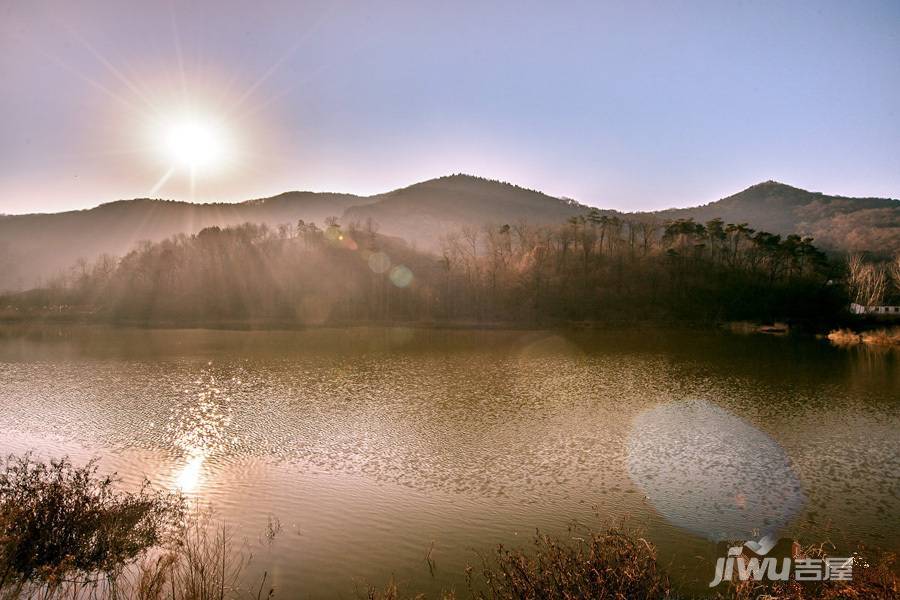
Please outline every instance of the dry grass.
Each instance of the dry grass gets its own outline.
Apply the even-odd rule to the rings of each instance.
[[[235,544],[225,525],[214,521],[210,511],[197,509],[185,517],[176,537],[164,546],[149,549],[136,560],[109,572],[80,573],[72,572],[55,581],[32,581],[0,590],[0,599],[55,600],[71,599],[78,600],[205,600],[270,599],[274,594],[274,588],[268,585],[266,575],[256,582],[248,581],[244,575],[244,568],[253,557],[248,550]]]
[[[248,551],[236,545],[224,524],[214,522],[209,511],[196,511],[185,518],[176,538],[172,542],[161,547],[150,548],[137,559],[111,571],[87,573],[71,572],[55,580],[34,580],[0,590],[0,599],[58,600],[70,599],[79,600],[218,600],[271,598],[275,591],[267,582],[267,575],[255,582],[249,581],[244,576],[244,568],[253,557]]]
[[[900,327],[894,327],[889,329],[887,328],[864,332],[862,338],[863,343],[874,345],[889,346],[900,345]]]
[[[576,526],[564,541],[538,534],[530,550],[509,550],[501,546],[491,557],[483,557],[481,569],[467,571],[469,585],[465,596],[477,600],[572,600],[584,598],[626,600],[688,598],[671,585],[667,574],[659,567],[654,546],[634,533],[612,528],[598,533]],[[798,582],[794,580],[774,583],[740,582],[725,584],[703,596],[715,600],[892,600],[899,597],[897,576],[894,571],[895,555],[862,549],[854,555],[853,579],[849,581]],[[369,588],[366,600],[427,600],[424,594],[404,594],[393,581],[382,589]],[[798,557],[827,558],[826,544],[803,548]],[[439,600],[455,600],[455,594],[446,592],[438,595]]]
[[[490,559],[484,557],[481,569],[470,577],[470,593],[478,600],[534,599],[541,598],[590,598],[598,600],[625,598],[636,600],[665,598],[671,594],[671,585],[667,576],[658,566],[655,548],[644,539],[617,529],[595,532],[580,526],[572,526],[567,539],[562,540],[536,533],[531,551],[512,550],[499,546]]]
[[[900,597],[900,588],[895,570],[896,555],[890,553],[862,548],[854,554],[852,581],[798,582],[794,580],[783,582],[771,582],[765,583],[748,581],[731,584],[728,589],[716,597],[723,600],[893,600]],[[802,558],[824,559],[828,557],[827,544],[820,544],[804,548],[798,556]]]
[[[848,329],[841,329],[830,332],[827,337],[834,344],[840,346],[848,346],[860,344],[864,344],[876,346],[893,346],[900,345],[900,327],[894,327],[890,328],[884,328],[857,333]]]
[[[139,565],[132,580],[131,590],[137,593],[131,597],[141,600],[221,600],[233,598],[268,598],[274,595],[274,588],[266,586],[267,575],[254,584],[246,581],[244,569],[253,557],[249,550],[237,546],[224,523],[215,523],[212,511],[196,509],[183,523],[175,545],[168,548],[153,561],[145,561]],[[270,524],[266,536],[271,539],[277,534]]]
[[[861,343],[862,339],[860,335],[848,329],[839,329],[830,332],[827,336],[828,340],[834,344],[840,346],[846,346],[855,345]]]
[[[573,525],[564,541],[537,532],[530,550],[510,549],[501,545],[490,555],[481,557],[480,569],[467,568],[468,589],[466,595],[475,600],[538,600],[588,598],[598,600],[626,599],[631,600],[670,598],[672,590],[668,577],[658,566],[655,547],[644,539],[618,529],[595,532],[586,527]],[[393,581],[383,589],[370,588],[366,596],[367,600],[425,599],[421,594],[405,595]],[[441,600],[452,600],[456,595],[446,592],[440,595]]]

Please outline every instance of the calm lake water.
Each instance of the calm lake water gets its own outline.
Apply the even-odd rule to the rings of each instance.
[[[696,332],[622,331],[585,333],[351,328],[285,332],[46,328],[0,328],[0,449],[5,453],[32,450],[41,457],[69,455],[79,463],[99,456],[102,471],[117,471],[129,487],[144,478],[208,502],[254,553],[249,573],[268,571],[280,597],[353,598],[356,590],[394,578],[409,590],[431,591],[464,587],[463,568],[499,543],[527,546],[535,529],[563,535],[572,519],[595,525],[626,522],[659,546],[661,558],[689,588],[701,589],[712,577],[717,538],[749,539],[767,530],[809,542],[829,539],[844,550],[859,541],[897,551],[900,537],[900,352],[834,348],[818,340]],[[278,518],[283,528],[270,545],[263,536],[269,518]],[[436,571],[431,575],[424,558],[432,545]]]

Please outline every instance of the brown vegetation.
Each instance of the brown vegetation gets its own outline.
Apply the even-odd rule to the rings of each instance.
[[[849,346],[858,344],[862,342],[861,335],[848,329],[838,329],[830,332],[826,337],[834,344],[840,346]]]
[[[891,553],[862,549],[854,554],[852,581],[835,581],[799,582],[793,579],[785,582],[759,582],[749,581],[732,583],[726,591],[716,597],[725,600],[801,600],[891,600],[897,597],[900,587],[895,570],[896,556]],[[812,559],[824,559],[829,556],[827,548],[828,544],[824,543],[803,548],[800,553],[800,557]]]
[[[862,342],[866,344],[886,346],[900,345],[900,327],[895,327],[891,328],[882,328],[870,331],[863,332],[861,335]]]
[[[613,529],[597,532],[578,526],[563,540],[537,534],[531,550],[512,550],[499,546],[492,557],[483,558],[481,569],[467,571],[468,588],[464,594],[442,593],[441,600],[469,597],[476,600],[571,600],[584,598],[597,599],[675,599],[685,597],[659,565],[653,545],[632,532]],[[718,600],[819,600],[856,599],[889,600],[897,597],[898,580],[894,570],[895,555],[878,551],[865,551],[854,554],[853,578],[849,581],[800,582],[793,580],[782,582],[730,581],[709,592],[707,597]],[[367,595],[368,600],[426,599],[426,595],[405,593],[392,581],[384,589],[370,588]],[[827,558],[826,543],[801,549],[803,558]]]
[[[900,345],[900,327],[894,327],[890,328],[881,328],[858,333],[848,329],[840,329],[830,332],[827,337],[834,344],[840,346],[850,346],[858,344],[865,344],[875,346],[895,346]]]
[[[21,596],[36,587],[50,590],[69,585],[75,581],[92,582],[101,577],[114,579],[122,566],[137,559],[146,549],[165,543],[180,520],[181,506],[177,498],[152,492],[146,484],[136,495],[114,491],[111,477],[97,478],[95,462],[78,469],[65,459],[48,463],[36,461],[27,455],[23,457],[9,457],[0,476],[0,590],[7,589]]]
[[[26,599],[221,600],[228,598],[260,598],[273,594],[272,587],[265,588],[265,579],[251,586],[241,575],[248,556],[235,547],[224,526],[214,527],[208,511],[186,511],[182,497],[152,491],[146,484],[136,494],[113,490],[113,478],[98,476],[95,462],[77,468],[66,459],[45,463],[28,456],[8,458],[0,479],[0,600]]]

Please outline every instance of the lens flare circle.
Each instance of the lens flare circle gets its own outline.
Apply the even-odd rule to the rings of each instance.
[[[685,400],[666,403],[644,412],[635,419],[627,447],[627,463],[629,476],[659,513],[673,525],[714,541],[750,539],[761,534],[776,535],[803,509],[806,501],[800,481],[786,452],[772,437],[745,420],[714,404],[701,400]]]
[[[368,258],[368,263],[369,267],[374,273],[381,274],[386,273],[391,268],[392,264],[388,255],[382,252],[373,252]]]
[[[390,280],[397,288],[406,288],[411,284],[414,277],[412,271],[407,267],[403,265],[397,265],[390,270],[389,275]]]

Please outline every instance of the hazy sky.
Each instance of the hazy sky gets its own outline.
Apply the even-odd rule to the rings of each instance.
[[[768,178],[827,193],[900,197],[900,1],[567,2],[229,2],[0,0],[0,212],[17,213],[82,208],[121,198],[142,197],[234,201],[298,189],[376,193],[451,172],[466,172],[510,181],[598,206],[635,210],[706,203]],[[223,160],[195,173],[193,191],[188,170],[160,148],[185,117],[216,125],[220,133],[202,140],[228,150]]]

